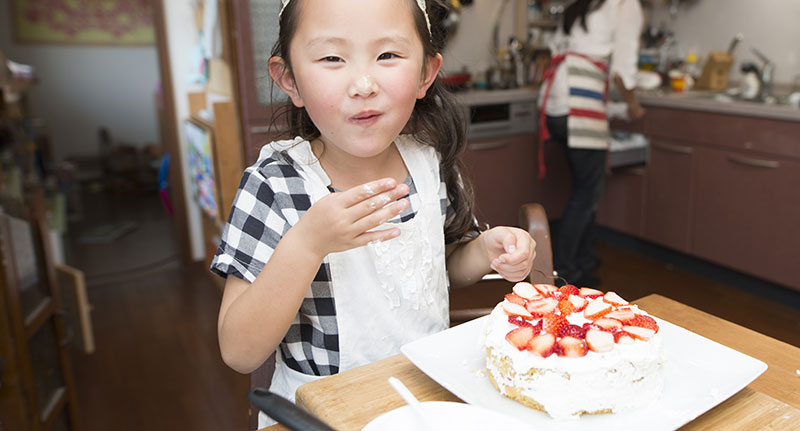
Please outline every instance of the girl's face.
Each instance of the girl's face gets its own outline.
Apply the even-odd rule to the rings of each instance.
[[[406,0],[305,0],[300,4],[298,26],[290,44],[290,57],[294,81],[288,72],[276,81],[289,95],[296,106],[305,108],[321,134],[320,138],[327,149],[340,150],[352,156],[366,158],[383,154],[406,124],[412,112],[416,99],[423,97],[438,73],[442,61],[439,55],[424,62],[423,46],[417,31],[411,9],[417,6]]]

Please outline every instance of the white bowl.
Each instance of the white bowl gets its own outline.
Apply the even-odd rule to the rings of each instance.
[[[431,401],[419,403],[429,423],[437,430],[482,431],[499,429],[518,430],[528,430],[530,426],[509,416],[487,409],[463,403]],[[364,427],[361,431],[397,431],[420,430],[425,429],[423,424],[421,424],[417,415],[409,406],[404,406],[383,414],[374,419]]]

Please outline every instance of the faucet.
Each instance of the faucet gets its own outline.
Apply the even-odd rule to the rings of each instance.
[[[772,92],[772,86],[775,68],[775,66],[772,61],[756,48],[752,48],[752,52],[764,63],[761,69],[760,76],[761,85],[759,97],[763,101],[767,101],[773,97]]]

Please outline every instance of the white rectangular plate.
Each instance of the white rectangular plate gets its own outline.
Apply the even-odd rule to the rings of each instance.
[[[486,316],[404,345],[400,350],[413,364],[438,383],[465,402],[513,416],[529,424],[532,430],[611,430],[620,429],[674,430],[696,418],[742,389],[767,369],[767,365],[763,362],[665,321],[656,318],[664,339],[666,381],[662,397],[648,406],[634,411],[614,414],[584,415],[578,419],[557,421],[544,413],[527,407],[503,396],[494,388],[485,372],[485,353],[482,342]]]

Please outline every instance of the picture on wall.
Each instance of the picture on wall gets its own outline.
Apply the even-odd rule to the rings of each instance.
[[[152,45],[155,41],[151,0],[11,0],[15,36],[17,43],[41,43],[87,45]]]
[[[193,120],[186,120],[185,125],[185,131],[188,144],[188,164],[192,193],[200,209],[204,212],[213,220],[217,220],[219,215],[218,204],[218,197],[215,178],[212,144],[213,135],[209,128]]]

